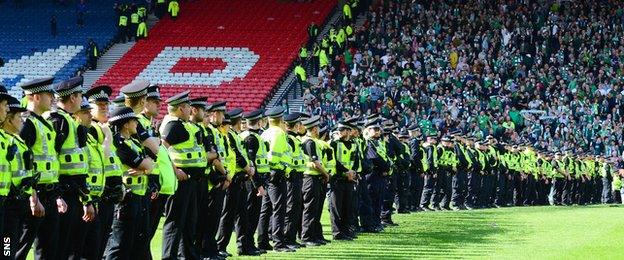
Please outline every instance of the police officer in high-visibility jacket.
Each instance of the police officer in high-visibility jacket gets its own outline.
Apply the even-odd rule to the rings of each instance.
[[[288,138],[286,133],[281,126],[283,122],[282,118],[284,111],[284,107],[274,107],[265,112],[266,116],[269,117],[269,127],[261,136],[263,140],[269,143],[268,159],[271,171],[268,188],[268,199],[264,199],[261,211],[260,221],[262,222],[264,218],[268,218],[272,217],[271,226],[274,244],[274,250],[280,252],[290,252],[295,251],[286,245],[284,236],[285,228],[286,198],[287,193],[286,180],[292,169],[292,161],[289,147],[288,146]],[[257,242],[262,246],[268,244],[268,230],[261,228],[258,232],[258,236],[263,239]],[[269,212],[272,212],[272,216],[269,216]]]
[[[242,140],[249,160],[256,169],[256,174],[246,183],[247,193],[247,203],[248,225],[247,229],[249,234],[246,238],[250,241],[251,249],[261,253],[266,253],[266,249],[260,249],[254,245],[254,234],[258,226],[261,205],[263,197],[267,195],[265,189],[267,185],[268,177],[270,170],[267,157],[268,145],[260,136],[263,130],[260,127],[260,122],[264,115],[263,109],[259,109],[244,114],[243,117],[246,121],[247,129],[240,134]],[[264,224],[268,225],[268,222]]]
[[[0,128],[0,218],[3,218],[5,210],[4,204],[11,187],[11,181],[10,160],[15,153],[17,147],[10,145],[10,137],[4,130]],[[8,111],[9,111],[8,102],[11,97],[7,92],[4,86],[0,85],[0,123],[2,123],[6,120]],[[3,223],[0,223],[0,234],[3,234]]]
[[[8,95],[3,87],[0,84],[0,100],[4,100],[8,97],[8,113],[6,113],[6,117],[2,118],[4,113],[3,101],[0,101],[0,118],[1,124],[0,137],[8,141],[5,145],[6,150],[6,163],[0,161],[0,167],[3,168],[3,177],[6,177],[7,170],[10,174],[10,179],[7,185],[10,190],[4,203],[4,208],[0,210],[4,212],[4,225],[2,235],[5,239],[11,239],[7,244],[13,249],[17,249],[22,231],[22,227],[31,216],[39,216],[44,213],[42,204],[38,201],[36,190],[32,189],[38,178],[33,171],[33,159],[32,150],[27,146],[25,141],[18,135],[23,125],[22,114],[28,110],[21,106],[19,100]],[[12,250],[9,255],[5,255],[5,257],[14,258],[17,252]]]
[[[123,195],[120,201],[115,207],[115,217],[112,224],[112,231],[107,243],[105,255],[105,259],[137,259],[142,253],[135,249],[135,244],[139,239],[142,223],[147,222],[147,219],[142,219],[143,197],[147,192],[147,175],[154,169],[155,165],[154,161],[146,154],[139,141],[132,137],[137,134],[138,117],[131,108],[125,107],[114,109],[108,121],[112,128],[113,136],[113,144],[116,149],[116,153],[120,160],[123,173]]]
[[[383,230],[380,217],[381,216],[382,202],[382,191],[384,188],[384,177],[388,175],[391,169],[389,162],[385,160],[384,150],[381,146],[381,126],[378,119],[374,116],[368,118],[368,120],[365,125],[365,137],[367,145],[364,153],[365,159],[371,161],[371,172],[365,177],[368,184],[368,191],[371,198],[372,216],[372,224],[377,231]]]
[[[115,204],[121,199],[122,193],[122,176],[121,163],[119,158],[116,154],[116,149],[112,142],[112,133],[108,124],[108,109],[110,101],[109,98],[112,93],[112,89],[106,85],[100,85],[90,88],[84,95],[91,104],[91,108],[92,122],[89,130],[89,134],[97,144],[97,146],[102,148],[103,156],[104,188],[97,204],[97,214],[95,222],[91,225],[91,229],[87,235],[83,249],[83,257],[89,259],[101,259],[110,234],[114,211]],[[88,141],[87,145],[92,145]]]
[[[138,28],[140,20],[140,17],[136,6],[133,2],[130,7],[130,23],[129,27],[130,37],[131,39],[135,37],[137,37],[134,39],[138,40],[139,36],[138,32]]]
[[[287,181],[287,206],[285,222],[286,224],[286,242],[289,247],[298,248],[302,246],[296,241],[297,235],[300,231],[301,227],[302,203],[302,191],[303,173],[305,170],[305,156],[301,148],[300,136],[306,132],[302,130],[301,117],[301,113],[293,113],[291,114],[287,114],[283,117],[288,136],[288,142],[292,156],[292,171],[291,171]]]
[[[88,128],[80,126],[71,115],[79,110],[82,100],[82,77],[75,77],[56,85],[57,108],[56,112],[46,113],[45,115],[52,125],[56,132],[55,141],[55,149],[58,153],[59,169],[59,182],[62,188],[61,196],[67,204],[67,212],[60,215],[59,226],[58,257],[65,259],[69,256],[69,247],[73,244],[80,244],[84,241],[76,241],[80,236],[78,223],[82,221],[83,215],[87,214],[90,221],[96,212],[88,199],[88,187],[86,183],[88,164],[83,148],[86,147],[86,143]]]
[[[87,133],[86,145],[83,149],[87,163],[88,174],[87,178],[88,194],[84,203],[92,205],[96,211],[90,215],[85,212],[82,217],[82,221],[75,222],[75,231],[76,237],[71,240],[75,242],[68,245],[68,256],[73,259],[89,255],[87,245],[91,242],[87,242],[87,239],[97,240],[98,236],[89,236],[89,234],[98,234],[101,227],[99,219],[96,215],[98,205],[104,189],[105,182],[104,171],[104,153],[103,148],[91,134]],[[91,127],[92,118],[90,102],[84,97],[79,110],[72,115],[77,124],[86,131]]]
[[[229,255],[227,249],[234,226],[236,226],[238,255],[260,255],[260,252],[252,249],[251,240],[247,239],[249,233],[247,229],[247,200],[246,181],[255,176],[255,170],[247,157],[242,141],[239,136],[241,130],[241,125],[243,110],[240,108],[234,108],[226,113],[230,121],[230,126],[227,133],[227,140],[235,155],[235,170],[229,174],[232,181],[227,190],[224,203],[222,216],[217,237],[218,248],[221,255]]]
[[[168,11],[172,19],[175,21],[178,15],[180,9],[179,4],[177,0],[171,0],[168,5]]]
[[[423,171],[423,165],[421,161],[424,151],[421,146],[422,140],[422,134],[418,126],[419,125],[415,123],[407,127],[409,138],[407,142],[410,152],[410,166],[409,170],[410,174],[410,184],[409,191],[411,192],[410,201],[410,211],[414,212],[423,211],[420,207],[420,201],[422,193],[423,185],[423,180],[424,176]]]
[[[204,146],[204,134],[197,125],[189,121],[191,109],[189,102],[189,91],[185,91],[166,99],[169,114],[163,119],[161,137],[170,154],[178,181],[178,187],[175,193],[166,203],[166,217],[163,227],[163,250],[162,259],[177,259],[180,254],[185,258],[195,259],[199,258],[199,252],[194,243],[197,218],[197,182],[205,173],[207,165],[207,159]]]
[[[440,168],[437,174],[438,180],[435,187],[434,198],[434,208],[437,210],[445,209],[450,211],[450,202],[452,190],[452,179],[458,165],[458,158],[454,148],[453,142],[450,136],[446,135],[441,138],[441,144],[438,146],[438,150],[441,151],[439,163]]]
[[[349,228],[351,215],[350,210],[351,196],[354,196],[353,188],[351,183],[355,181],[356,172],[354,170],[359,161],[356,144],[350,140],[350,132],[353,127],[345,122],[337,124],[336,128],[338,130],[337,139],[329,142],[334,152],[334,157],[336,161],[336,171],[331,175],[330,184],[330,198],[329,202],[333,240],[353,240],[355,235]]]
[[[226,142],[225,135],[221,133],[219,129],[223,122],[226,109],[226,102],[218,101],[212,104],[208,104],[205,97],[191,100],[191,105],[196,107],[201,106],[205,106],[205,110],[208,115],[204,117],[203,126],[205,132],[206,142],[204,142],[208,156],[208,163],[211,167],[207,168],[208,176],[204,179],[200,179],[198,184],[199,204],[199,217],[202,221],[198,222],[197,236],[195,237],[196,243],[200,249],[200,253],[201,257],[213,259],[222,258],[218,254],[216,235],[222,213],[225,190],[229,186],[230,180],[228,176],[228,163],[227,159],[231,150]],[[216,152],[216,158],[212,159],[212,152]]]
[[[322,161],[323,157],[322,146],[320,139],[319,129],[320,119],[317,115],[302,122],[306,129],[306,136],[302,137],[302,148],[306,156],[306,168],[303,174],[303,184],[302,188],[303,196],[303,208],[302,223],[301,240],[304,245],[309,246],[319,246],[325,242],[318,239],[323,234],[316,234],[321,227],[317,227],[316,216],[318,212],[322,212],[321,203],[325,196],[322,193],[322,187],[329,179],[329,173]]]
[[[128,6],[125,4],[115,4],[114,9],[116,11],[118,18],[118,23],[117,42],[120,43],[126,43],[128,40]]]
[[[159,147],[158,154],[156,160],[156,166],[152,172],[148,177],[148,186],[150,190],[144,199],[149,203],[149,222],[148,237],[143,242],[143,248],[141,249],[148,258],[151,254],[150,243],[155,234],[158,227],[165,208],[166,203],[169,198],[174,195],[178,185],[178,181],[174,172],[174,167],[166,147],[161,143]],[[160,109],[162,100],[160,94],[158,85],[152,84],[147,89],[147,93],[143,112],[138,115],[140,125],[144,126],[151,137],[160,137],[159,130],[154,124],[154,120],[158,116]]]
[[[209,215],[209,206],[208,197],[210,189],[209,186],[209,180],[214,174],[213,169],[214,160],[218,160],[217,149],[213,141],[214,140],[207,126],[208,122],[206,111],[209,106],[206,97],[196,97],[198,98],[189,99],[189,104],[191,107],[191,112],[190,121],[197,126],[204,136],[204,141],[201,145],[206,154],[207,163],[207,167],[203,174],[197,180],[197,206],[198,213],[197,217],[198,221],[197,223],[196,234],[194,239],[201,257],[202,248],[201,240],[206,224],[198,220],[205,220]]]
[[[439,150],[437,146],[436,132],[430,130],[428,133],[427,139],[422,145],[424,152],[421,160],[423,167],[424,178],[423,179],[423,191],[421,196],[420,207],[425,211],[432,211],[433,209],[431,206],[431,199],[433,195],[438,175],[437,176],[438,164],[438,158]]]
[[[363,127],[364,123],[359,117],[351,117],[344,121],[352,127],[349,132],[350,138],[355,146],[355,154],[358,158],[358,161],[354,165],[354,170],[356,173],[354,181],[352,183],[353,195],[351,196],[350,209],[351,216],[350,219],[350,232],[356,235],[364,230],[363,225],[360,225],[360,205],[364,203],[370,204],[370,198],[364,198],[366,189],[362,178],[365,165],[363,161],[364,142],[361,136],[361,131]]]

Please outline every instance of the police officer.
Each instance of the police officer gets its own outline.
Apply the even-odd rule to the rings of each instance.
[[[205,153],[203,132],[194,123],[189,122],[191,109],[189,102],[189,91],[185,91],[166,99],[168,116],[163,119],[161,137],[165,146],[168,150],[175,168],[175,173],[178,180],[178,187],[175,193],[166,203],[166,217],[163,227],[163,259],[176,259],[180,257],[195,259],[199,258],[199,253],[194,242],[197,217],[197,182],[205,173],[207,165],[207,158]]]
[[[269,120],[269,126],[261,136],[263,140],[269,143],[268,159],[271,170],[270,178],[268,188],[268,200],[264,199],[261,211],[260,222],[262,223],[264,219],[270,217],[266,209],[271,208],[272,215],[271,224],[272,237],[274,242],[274,250],[278,252],[291,252],[295,250],[287,247],[284,235],[285,229],[286,195],[287,195],[286,180],[292,168],[292,162],[289,152],[287,133],[280,127],[283,122],[282,117],[284,113],[284,108],[280,107],[275,107],[265,112]],[[258,232],[262,240],[257,242],[261,247],[268,244],[268,232],[262,225]]]
[[[242,145],[242,141],[238,135],[241,130],[241,123],[243,111],[240,107],[228,111],[227,115],[230,121],[230,127],[227,133],[227,140],[233,151],[235,156],[235,170],[228,174],[232,181],[226,191],[225,199],[223,207],[223,211],[219,227],[219,231],[217,237],[217,242],[220,255],[225,255],[232,256],[226,251],[234,226],[236,226],[238,255],[260,255],[259,251],[252,250],[252,246],[246,236],[248,236],[247,223],[247,216],[246,212],[247,208],[246,202],[247,200],[246,181],[253,177],[255,170],[248,160],[245,150]]]
[[[214,160],[218,160],[217,149],[207,126],[208,122],[206,115],[206,111],[209,107],[206,97],[196,97],[198,98],[189,99],[189,105],[191,106],[190,121],[198,127],[204,136],[204,141],[201,145],[205,150],[208,166],[202,175],[197,180],[197,206],[198,213],[197,217],[198,221],[196,234],[194,238],[200,257],[202,254],[202,247],[201,240],[203,237],[203,233],[205,226],[200,220],[208,218],[209,210],[208,193],[212,187],[209,187],[209,178],[212,178],[214,173],[212,169]]]
[[[366,132],[365,136],[367,144],[364,155],[366,160],[370,161],[372,165],[370,173],[365,177],[368,184],[368,190],[371,198],[373,214],[372,215],[372,222],[375,228],[379,231],[384,230],[380,219],[382,206],[384,183],[384,178],[391,170],[389,162],[385,160],[384,149],[381,140],[381,127],[377,118],[369,118],[369,121],[365,124]]]
[[[17,147],[11,144],[10,136],[0,127],[0,200],[0,222],[0,234],[3,234],[3,222],[5,210],[5,201],[10,192],[12,175],[10,168],[10,162],[13,158],[16,152]],[[7,114],[9,110],[8,102],[11,97],[7,92],[4,86],[0,85],[0,124],[4,124],[7,118]]]
[[[4,203],[4,207],[0,212],[4,211],[4,217],[3,228],[3,237],[10,239],[10,248],[14,249],[18,248],[21,230],[25,222],[31,215],[40,217],[44,214],[42,205],[39,201],[37,197],[36,191],[32,188],[36,183],[38,176],[34,175],[33,168],[33,159],[32,152],[23,139],[18,135],[23,125],[22,118],[22,113],[27,111],[16,98],[9,96],[0,84],[0,119],[1,121],[0,138],[5,139],[2,142],[6,150],[6,164],[0,161],[0,165],[3,170],[3,177],[10,177],[4,180],[10,181],[6,186],[10,190]],[[4,100],[7,100],[8,108],[8,112],[4,118],[5,111]],[[11,251],[9,255],[4,255],[11,259],[15,257],[15,251]]]
[[[119,203],[115,205],[115,217],[112,224],[112,231],[107,244],[105,255],[106,259],[125,259],[138,258],[143,252],[134,249],[135,243],[139,240],[142,224],[147,222],[147,219],[141,219],[143,204],[143,197],[147,191],[147,175],[153,170],[155,165],[153,160],[147,156],[138,140],[131,137],[137,134],[138,117],[131,108],[127,107],[114,109],[109,119],[109,123],[112,127],[113,137],[113,144],[116,149],[116,153],[120,160],[123,173],[123,196]]]
[[[449,205],[452,191],[452,180],[454,172],[457,168],[458,161],[454,146],[450,136],[446,135],[441,138],[441,143],[438,147],[440,157],[439,158],[439,169],[437,172],[437,182],[435,188],[434,199],[434,206],[436,210],[448,210],[450,209]]]
[[[411,175],[410,180],[410,185],[409,190],[412,195],[411,196],[410,210],[413,212],[422,211],[422,208],[420,208],[420,204],[423,186],[424,171],[422,162],[425,152],[421,145],[422,141],[422,134],[417,124],[415,123],[407,127],[409,136],[408,145],[409,145],[410,153],[411,166],[409,170]]]
[[[150,242],[154,236],[164,212],[166,201],[174,194],[177,189],[178,182],[174,171],[173,164],[166,148],[161,142],[157,155],[155,168],[148,177],[148,184],[149,192],[144,199],[146,203],[150,205],[148,209],[149,221],[149,227],[147,237],[144,241],[142,250],[147,257],[151,258]],[[143,112],[138,115],[140,124],[148,133],[152,137],[160,137],[159,130],[154,124],[154,120],[158,116],[162,101],[158,86],[152,84],[147,89],[146,99]]]
[[[319,228],[315,226],[321,223],[316,223],[316,218],[317,212],[322,211],[321,205],[320,201],[324,199],[324,194],[322,194],[322,186],[329,178],[329,174],[322,162],[322,146],[320,142],[319,125],[321,120],[317,115],[302,122],[306,130],[306,136],[302,137],[302,147],[307,159],[306,162],[306,168],[303,174],[303,183],[302,187],[303,203],[302,225],[301,238],[302,244],[306,246],[319,246],[321,241],[318,240],[319,236],[316,232]]]
[[[33,169],[41,174],[40,178],[35,188],[39,200],[43,206],[45,214],[35,214],[29,217],[25,222],[23,233],[19,243],[16,258],[25,259],[35,239],[37,239],[37,245],[35,251],[35,258],[55,259],[58,255],[59,225],[59,213],[65,213],[67,209],[65,201],[59,196],[58,181],[58,172],[59,168],[57,152],[55,148],[56,133],[51,123],[42,117],[43,113],[49,111],[54,101],[54,95],[53,76],[30,81],[22,85],[28,104],[29,115],[20,132],[20,137],[25,141],[27,146],[32,148],[35,163]]]
[[[301,121],[301,115],[298,113],[293,113],[284,115],[284,120],[288,136],[288,142],[292,159],[292,169],[287,180],[287,205],[285,222],[286,228],[285,239],[286,237],[286,244],[290,247],[298,248],[302,246],[301,244],[297,243],[296,238],[301,228],[302,204],[302,192],[303,172],[305,171],[304,158],[304,153],[301,147],[301,143],[300,139],[302,126]]]
[[[428,132],[427,141],[422,144],[423,150],[423,156],[421,160],[423,167],[424,178],[423,179],[423,191],[421,196],[420,207],[425,211],[432,211],[431,204],[431,198],[432,198],[437,179],[438,161],[438,156],[439,152],[437,147],[437,143],[435,131]]]
[[[255,232],[258,226],[261,205],[263,197],[266,196],[265,186],[267,186],[268,177],[270,170],[267,157],[268,145],[260,136],[262,133],[260,126],[260,122],[263,117],[264,110],[260,109],[243,114],[243,117],[246,121],[247,129],[239,135],[243,141],[249,161],[251,162],[256,170],[256,174],[246,183],[247,193],[247,203],[248,225],[247,229],[250,234],[246,237],[251,241],[247,243],[251,246],[251,251],[259,251],[261,254],[266,253],[266,250],[257,248],[253,240]]]
[[[345,123],[350,126],[349,135],[350,140],[353,142],[354,148],[354,156],[358,156],[358,160],[354,164],[354,170],[356,173],[354,177],[354,181],[351,182],[351,187],[352,193],[351,200],[349,203],[350,207],[349,211],[351,215],[349,218],[350,219],[349,228],[351,234],[355,236],[362,231],[359,221],[359,212],[360,198],[365,188],[358,189],[358,186],[364,181],[360,181],[362,176],[363,166],[362,160],[363,156],[363,141],[360,135],[361,126],[359,124],[359,117],[352,117],[345,120]]]
[[[125,106],[132,108],[134,113],[138,116],[139,114],[143,113],[147,102],[147,95],[150,82],[139,80],[124,86],[120,90],[124,97]],[[137,134],[133,137],[142,143],[140,144],[147,149],[146,152],[154,161],[159,152],[160,140],[154,133],[153,127],[149,123],[148,121],[141,119],[137,128]]]
[[[91,104],[92,121],[89,130],[89,134],[97,142],[97,146],[103,149],[104,185],[100,200],[97,204],[97,216],[87,235],[83,249],[83,257],[89,259],[101,259],[103,255],[111,230],[115,204],[121,199],[122,193],[122,176],[121,163],[119,158],[116,154],[116,149],[113,143],[112,133],[108,123],[109,102],[109,98],[112,93],[112,89],[108,86],[104,85],[100,85],[89,89],[84,95]]]
[[[75,242],[69,244],[67,256],[71,259],[82,258],[85,253],[84,249],[88,243],[86,239],[91,239],[98,240],[98,236],[87,237],[89,233],[94,234],[98,234],[101,227],[99,219],[96,215],[97,209],[105,184],[103,160],[104,156],[103,149],[91,134],[86,133],[87,137],[86,144],[83,150],[87,164],[87,176],[86,183],[88,187],[88,193],[83,200],[83,204],[90,205],[95,209],[93,213],[86,212],[81,216],[83,221],[77,221],[73,227],[75,236],[71,240]],[[72,115],[77,124],[87,132],[91,125],[92,119],[90,102],[84,97],[79,109]]]
[[[351,214],[350,211],[351,196],[353,196],[353,189],[351,183],[354,182],[356,173],[353,168],[358,162],[356,145],[350,139],[350,131],[353,126],[347,124],[343,122],[338,124],[336,128],[338,131],[337,139],[329,143],[334,151],[334,158],[336,158],[336,172],[330,178],[330,215],[332,226],[332,234],[334,240],[353,240],[354,235],[349,228]]]
[[[200,245],[202,257],[210,259],[221,259],[227,257],[227,255],[219,255],[215,237],[219,226],[222,213],[224,197],[225,194],[224,189],[228,188],[231,180],[228,176],[228,171],[233,170],[229,161],[231,150],[226,138],[226,133],[220,131],[223,122],[226,109],[226,102],[218,101],[210,105],[206,103],[206,111],[208,114],[204,119],[203,125],[206,130],[206,138],[208,141],[204,144],[209,146],[206,150],[211,152],[215,151],[217,157],[208,163],[212,166],[209,170],[208,177],[204,182],[200,178],[198,189],[200,197],[200,212],[199,213],[203,221],[198,221],[198,236],[196,236],[196,244]],[[207,189],[207,194],[202,194],[202,189]],[[194,100],[193,103],[198,102],[204,102],[204,100]]]
[[[88,188],[86,184],[86,180],[88,167],[83,148],[86,144],[87,129],[81,126],[72,118],[72,114],[79,110],[82,99],[82,77],[76,77],[56,85],[56,95],[58,99],[56,112],[46,113],[45,115],[52,125],[56,132],[55,143],[55,149],[58,153],[58,158],[60,166],[59,173],[59,183],[61,186],[61,196],[67,204],[67,213],[60,215],[59,223],[59,234],[58,248],[59,252],[58,257],[63,258],[67,258],[70,244],[76,243],[80,244],[84,241],[75,241],[74,239],[80,237],[76,232],[84,210],[85,213],[92,217],[94,213],[93,205],[89,204],[85,204],[83,210],[83,202],[86,203],[88,199]]]

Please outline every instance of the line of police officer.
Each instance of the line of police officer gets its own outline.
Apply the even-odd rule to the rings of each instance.
[[[232,255],[226,250],[233,230],[237,237],[238,255],[261,255],[268,250],[291,252],[303,247],[323,245],[330,242],[324,237],[320,220],[327,196],[333,240],[352,240],[361,232],[381,232],[385,226],[394,225],[391,214],[425,210],[455,210],[514,205],[547,205],[551,196],[554,204],[610,203],[611,182],[620,180],[609,161],[598,157],[537,151],[525,144],[513,145],[498,143],[491,137],[479,142],[456,133],[447,134],[437,143],[437,135],[431,130],[425,141],[417,125],[410,126],[407,133],[396,134],[393,123],[374,115],[364,118],[347,118],[328,130],[319,117],[298,113],[288,114],[280,107],[243,113],[239,108],[227,110],[225,102],[208,103],[206,97],[191,98],[189,90],[166,99],[168,113],[157,126],[155,122],[162,101],[157,87],[143,81],[136,81],[121,88],[116,108],[108,114],[112,89],[107,86],[96,86],[84,92],[81,78],[75,78],[53,85],[53,77],[30,81],[23,85],[26,107],[0,87],[0,156],[7,160],[0,160],[0,199],[5,202],[0,212],[4,217],[2,233],[10,239],[11,258],[24,259],[34,242],[36,259],[131,259],[151,259],[150,242],[163,215],[162,259],[222,259]]]

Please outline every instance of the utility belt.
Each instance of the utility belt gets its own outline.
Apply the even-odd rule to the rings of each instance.
[[[288,181],[294,181],[303,177],[303,172],[298,171],[294,170],[292,170],[287,178]]]
[[[232,178],[232,183],[238,183],[236,184],[244,183],[248,178],[246,172],[237,172]]]
[[[119,176],[111,176],[106,178],[105,183],[104,190],[101,197],[101,201],[111,203],[118,203],[122,200],[123,196],[124,187],[122,182],[122,178]]]
[[[285,172],[281,170],[271,170],[270,172],[268,181],[271,183],[280,183],[286,180]]]
[[[61,175],[59,178],[59,187],[60,195],[64,197],[71,197],[76,196],[86,201],[88,198],[89,190],[86,184],[86,179],[87,175],[75,175],[71,176]],[[81,186],[81,180],[85,184]]]

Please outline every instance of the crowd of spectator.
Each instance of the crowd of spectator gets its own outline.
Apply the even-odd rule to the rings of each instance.
[[[302,111],[321,115],[330,126],[345,117],[376,113],[393,120],[401,128],[416,122],[424,132],[434,131],[442,135],[455,129],[482,139],[490,135],[507,142],[530,142],[537,147],[556,151],[569,150],[610,156],[623,155],[624,112],[622,80],[624,76],[624,2],[615,0],[593,1],[540,1],[532,0],[502,1],[469,0],[459,1],[428,0],[424,1],[385,1],[369,7],[363,26],[358,26],[343,46],[331,45],[333,49],[328,64],[313,62],[308,71],[318,78],[304,90]],[[314,54],[309,59],[319,59]]]

